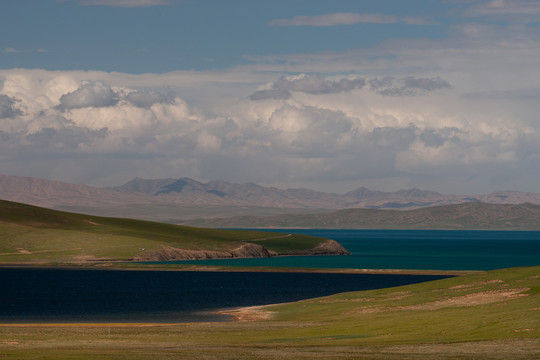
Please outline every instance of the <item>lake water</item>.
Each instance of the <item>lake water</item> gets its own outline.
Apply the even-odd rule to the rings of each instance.
[[[278,231],[288,233],[299,233],[329,238],[336,240],[351,252],[352,256],[300,256],[247,259],[200,260],[196,263],[220,265],[290,267],[374,269],[471,270],[491,270],[501,268],[540,265],[540,231],[473,231],[429,230],[377,230],[287,229],[279,230],[273,229],[267,231]],[[177,263],[193,263],[193,261],[182,261]]]
[[[286,302],[350,291],[390,287],[442,278],[438,276],[354,274],[226,272],[79,270],[0,268],[0,322],[179,322],[224,320],[212,312],[216,309]],[[337,240],[351,252],[351,256],[297,256],[260,259],[202,260],[195,263],[222,265],[327,268],[418,269],[451,270],[489,270],[499,268],[540,265],[540,232],[497,231],[335,230],[287,230],[281,231],[309,234]]]
[[[403,275],[294,273],[153,271],[87,270],[16,268],[0,268],[0,323],[97,322],[185,322],[225,320],[212,312],[217,309],[294,301],[348,291],[363,290],[390,287],[444,278],[443,276]]]

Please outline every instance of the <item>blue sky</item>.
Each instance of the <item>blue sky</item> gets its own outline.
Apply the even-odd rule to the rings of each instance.
[[[2,11],[0,28],[3,34],[11,34],[2,40],[3,51],[2,67],[18,67],[43,68],[51,70],[91,70],[118,71],[134,73],[155,72],[159,73],[177,70],[225,68],[248,63],[251,56],[259,56],[346,50],[370,46],[393,38],[443,37],[446,26],[454,20],[451,12],[460,6],[432,1],[298,1],[211,1],[207,0],[153,1],[104,1],[6,0],[0,5]],[[385,23],[365,22],[332,26],[295,26],[279,25],[279,21],[302,16],[312,17],[337,13],[378,15],[388,17]],[[413,18],[426,23],[421,25],[407,24],[405,18]],[[16,51],[6,53],[6,48]]]
[[[190,177],[204,181],[219,179],[234,182],[252,182],[280,187],[305,187],[343,193],[361,186],[388,191],[414,187],[450,194],[477,194],[497,190],[540,191],[540,26],[540,0],[496,0],[266,1],[158,0],[3,0],[0,4],[0,162],[0,173],[38,177],[99,186],[120,185],[137,176],[147,178]]]

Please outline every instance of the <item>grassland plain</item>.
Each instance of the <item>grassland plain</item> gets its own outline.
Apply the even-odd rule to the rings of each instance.
[[[8,359],[272,359],[540,359],[540,266],[534,267],[496,270],[401,287],[348,293],[284,304],[228,310],[239,321],[212,323],[160,324],[110,324],[0,325],[0,357]]]
[[[305,254],[328,240],[307,235],[274,233],[239,230],[240,231],[197,228],[122,218],[110,218],[78,214],[53,210],[12,202],[0,200],[0,263],[20,262],[27,263],[68,263],[76,261],[103,260],[125,260],[132,259],[166,248],[200,251],[228,252],[248,244],[258,244],[275,253],[284,255]]]

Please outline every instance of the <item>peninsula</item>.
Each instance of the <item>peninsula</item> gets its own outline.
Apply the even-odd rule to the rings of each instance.
[[[350,253],[334,240],[304,235],[254,231],[208,229],[121,218],[111,218],[64,212],[13,202],[0,200],[0,236],[3,240],[0,246],[0,263],[79,263],[125,261],[161,261],[228,258],[267,257],[285,255],[345,255]]]

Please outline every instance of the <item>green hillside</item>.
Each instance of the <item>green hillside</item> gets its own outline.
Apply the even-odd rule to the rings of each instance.
[[[249,243],[261,243],[267,249],[280,254],[305,253],[327,240],[311,236],[250,231],[238,231],[197,228],[130,219],[102,217],[63,212],[12,202],[0,200],[0,262],[65,262],[87,260],[122,260],[131,259],[167,247],[197,251],[228,251]]]
[[[270,312],[271,319],[295,321],[310,325],[290,333],[280,332],[279,337],[303,342],[307,344],[319,341],[323,337],[333,338],[338,343],[390,344],[415,342],[432,343],[444,343],[503,339],[540,338],[540,266],[534,267],[505,269],[388,289],[346,293],[288,304],[267,307],[262,309]]]

